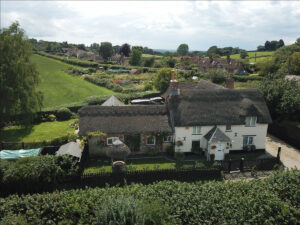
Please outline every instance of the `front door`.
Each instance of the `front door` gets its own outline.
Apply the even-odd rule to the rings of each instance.
[[[215,156],[215,160],[224,160],[224,158],[225,144],[223,143],[217,143],[216,145]]]

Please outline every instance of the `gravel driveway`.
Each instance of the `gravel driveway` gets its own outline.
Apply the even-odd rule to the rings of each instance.
[[[300,150],[298,150],[295,148],[289,145],[283,141],[269,134],[268,133],[266,140],[266,152],[267,152],[273,156],[277,156],[278,147],[281,147],[281,160],[284,166],[288,168],[295,168],[300,169]]]

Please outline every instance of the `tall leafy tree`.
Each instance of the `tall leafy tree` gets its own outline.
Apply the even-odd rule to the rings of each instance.
[[[34,113],[41,109],[42,103],[42,93],[36,90],[39,82],[39,75],[35,65],[31,62],[30,58],[32,54],[32,47],[25,35],[23,30],[20,27],[18,22],[14,22],[9,28],[0,29],[0,105],[0,125],[7,121],[12,119],[17,115],[22,115],[21,120],[25,122],[29,122],[32,121]]]
[[[142,52],[139,48],[133,48],[130,54],[129,63],[131,65],[136,66],[140,65],[141,62]]]
[[[126,43],[124,44],[120,47],[119,53],[127,57],[129,57],[130,51],[131,53],[130,45]]]
[[[189,46],[186,44],[180,44],[177,49],[177,52],[182,56],[184,56],[188,54],[189,50]]]
[[[113,48],[111,43],[109,42],[102,42],[99,49],[99,54],[106,60],[113,55]]]
[[[171,77],[172,69],[168,68],[163,68],[159,70],[154,79],[154,84],[155,88],[161,92],[162,92],[166,91],[169,86],[169,81],[170,83]]]

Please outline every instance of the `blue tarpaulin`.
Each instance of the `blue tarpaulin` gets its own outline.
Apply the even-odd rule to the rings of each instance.
[[[36,156],[41,152],[42,148],[39,148],[35,149],[29,149],[23,150],[25,149],[15,150],[4,150],[0,151],[0,158],[3,159],[16,159],[31,156]]]

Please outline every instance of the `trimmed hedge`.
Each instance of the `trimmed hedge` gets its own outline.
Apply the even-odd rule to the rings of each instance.
[[[191,225],[206,224],[298,224],[300,217],[300,172],[295,170],[280,172],[276,172],[269,177],[261,180],[225,182],[207,182],[185,183],[173,181],[166,181],[148,185],[137,184],[123,187],[99,188],[88,188],[84,190],[74,190],[49,193],[18,196],[14,195],[0,199],[0,214],[1,222],[4,223],[27,224],[102,224],[109,220],[111,224],[145,224],[139,217],[158,219],[156,221],[150,220],[149,224],[168,224],[172,225],[187,224]]]
[[[44,155],[46,156],[25,157],[13,162],[5,160],[0,160],[0,191],[1,195],[5,195],[7,193],[28,193],[51,190],[61,184],[65,183],[70,176],[74,176],[78,174],[78,166],[76,165],[77,161],[74,161],[71,156],[66,155],[62,156]]]
[[[244,82],[246,82],[250,80],[250,81],[257,80],[259,81],[263,79],[263,77],[259,76],[249,76],[243,75],[245,76],[241,75],[231,75],[235,81]]]

